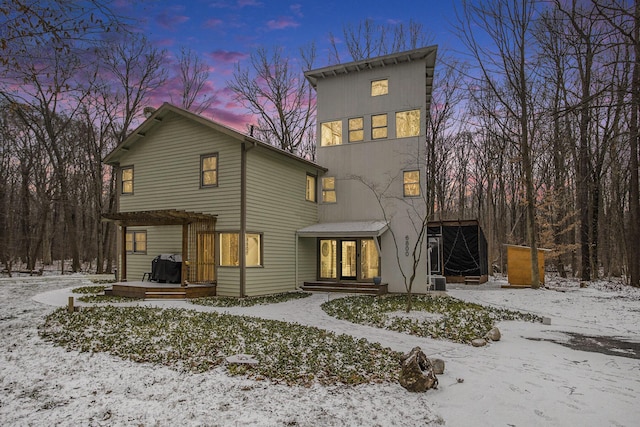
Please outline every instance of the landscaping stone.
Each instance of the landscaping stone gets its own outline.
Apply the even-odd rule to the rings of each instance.
[[[430,359],[431,362],[433,367],[434,373],[437,375],[443,374],[445,369],[445,363],[442,359],[434,358],[435,359]]]
[[[401,358],[401,365],[402,367],[399,380],[400,384],[406,389],[411,392],[425,392],[430,389],[437,389],[438,381],[432,363],[423,352],[420,347],[414,347],[410,352]]]
[[[475,347],[481,347],[486,345],[487,343],[487,341],[483,338],[478,338],[473,340],[472,340],[471,344]]]
[[[501,337],[501,333],[497,327],[494,327],[488,331],[485,335],[484,337],[486,340],[495,341],[499,341]]]

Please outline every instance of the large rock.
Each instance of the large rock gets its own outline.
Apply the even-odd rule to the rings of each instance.
[[[430,359],[431,362],[433,367],[434,373],[437,375],[443,374],[445,369],[445,363],[442,359],[434,358],[435,359]]]
[[[491,341],[499,341],[501,337],[501,333],[497,327],[494,327],[491,329],[486,333],[484,338]]]
[[[414,392],[425,392],[430,389],[436,389],[438,384],[438,380],[435,374],[432,363],[422,351],[420,347],[414,347],[410,352],[401,358],[401,371],[399,381],[402,386],[409,391]]]
[[[487,343],[487,341],[483,338],[476,338],[471,341],[472,346],[477,347],[481,347],[486,345]]]

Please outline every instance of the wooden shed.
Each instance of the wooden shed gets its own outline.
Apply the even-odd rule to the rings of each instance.
[[[514,286],[532,286],[531,263],[531,248],[526,246],[512,245],[505,245],[507,248],[507,272],[509,285]],[[551,250],[538,248],[538,267],[540,282],[542,286],[545,282],[545,253]]]

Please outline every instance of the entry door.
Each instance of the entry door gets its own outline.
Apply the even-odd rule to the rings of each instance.
[[[196,266],[196,280],[201,283],[203,282],[210,283],[214,281],[215,277],[214,265],[215,267],[214,251],[215,243],[214,234],[210,232],[202,232],[197,235]]]
[[[341,240],[341,280],[357,280],[357,241],[353,240]]]

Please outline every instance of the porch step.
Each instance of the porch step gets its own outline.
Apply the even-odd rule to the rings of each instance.
[[[301,287],[302,290],[314,292],[352,293],[375,295],[383,295],[388,293],[388,284],[384,283],[378,285],[371,283],[347,283],[325,282],[305,282]]]
[[[464,283],[466,285],[479,285],[480,283],[480,276],[465,276]]]
[[[164,299],[186,299],[186,291],[145,291],[145,298]]]

